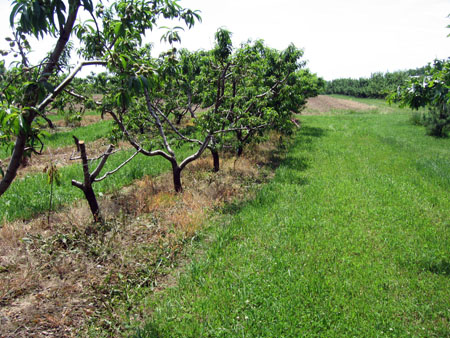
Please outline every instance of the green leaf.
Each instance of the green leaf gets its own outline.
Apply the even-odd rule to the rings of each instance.
[[[123,68],[126,69],[127,67],[127,62],[126,58],[122,55],[119,56],[119,57],[121,61]]]
[[[42,84],[47,91],[51,93],[55,92],[54,91],[54,86],[50,84],[50,83],[46,81],[42,81]]]
[[[10,113],[12,114],[7,114],[5,118],[3,120],[3,126],[6,126],[6,124],[10,119],[14,119],[17,118],[18,114],[14,113]]]
[[[51,135],[50,133],[44,130],[41,130],[38,136],[41,137],[50,137]]]
[[[64,24],[66,20],[64,14],[60,11],[58,9],[57,13],[59,24],[62,25]]]
[[[121,32],[122,26],[122,22],[116,22],[114,25],[114,31],[115,35],[119,35],[120,30]]]
[[[82,1],[83,3],[83,7],[84,5],[85,9],[92,13],[93,11],[93,4],[91,0],[84,0]]]
[[[10,15],[10,26],[13,27],[14,27],[14,21],[15,17],[19,11],[21,11],[24,5],[24,4],[20,3],[16,3],[16,4],[13,8]],[[15,2],[17,2],[16,0]]]
[[[148,89],[149,87],[149,83],[148,79],[144,76],[140,76],[140,81],[141,79],[142,85],[143,87]]]

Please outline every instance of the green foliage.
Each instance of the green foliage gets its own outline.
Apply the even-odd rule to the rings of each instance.
[[[434,136],[441,137],[446,136],[447,132],[450,128],[450,58],[446,60],[435,60],[433,64],[429,64],[425,69],[424,75],[420,76],[411,77],[407,83],[391,95],[390,100],[395,102],[399,102],[404,106],[408,106],[413,109],[418,109],[422,107],[428,107],[428,112],[424,117],[424,123],[427,128],[429,134]]]
[[[201,116],[199,123],[202,129],[213,132],[234,129],[234,133],[221,133],[214,136],[215,147],[220,148],[226,145],[242,151],[243,146],[251,142],[257,142],[263,139],[269,130],[275,129],[288,134],[294,128],[291,120],[293,112],[300,112],[306,103],[306,98],[316,95],[321,83],[318,78],[307,70],[302,70],[305,64],[301,59],[303,52],[292,45],[282,51],[269,48],[260,40],[243,44],[235,50],[231,44],[231,33],[222,29],[216,33],[216,44],[210,55],[210,59],[202,69],[208,81],[204,81],[206,85],[203,91],[203,105],[209,107],[206,113]]]
[[[291,120],[293,112],[299,112],[306,102],[306,98],[317,93],[320,83],[316,76],[307,71],[299,71],[306,64],[299,60],[304,53],[292,45],[282,52],[268,48],[262,41],[250,42],[234,49],[231,43],[231,32],[220,28],[215,36],[216,44],[212,51],[192,52],[172,48],[155,59],[150,56],[150,47],[136,48],[131,58],[122,58],[119,67],[115,68],[114,79],[104,97],[102,110],[110,113],[118,125],[112,136],[116,139],[124,137],[148,156],[162,156],[181,168],[198,156],[207,147],[215,151],[225,146],[241,150],[246,144],[264,139],[268,131],[275,129],[289,134],[293,126]],[[199,147],[197,152],[178,165],[172,147],[187,142]],[[181,119],[189,113],[192,120],[187,126],[180,127]],[[169,39],[174,30],[170,30],[164,38]],[[200,106],[205,109],[196,116],[196,111]],[[178,40],[173,35],[170,42]]]
[[[16,30],[24,34],[31,34],[38,38],[44,38],[45,35],[57,36],[58,30],[63,27],[66,21],[66,4],[62,1],[50,1],[46,0],[42,1],[36,0],[13,0],[12,2],[13,8],[10,15],[10,23],[11,27],[16,27]],[[92,12],[93,6],[91,0],[83,0],[84,7]],[[69,1],[69,7],[73,6],[74,1]],[[15,18],[19,16],[19,20],[16,22]],[[58,20],[59,21],[55,21],[55,14]]]
[[[122,83],[129,82],[135,91],[140,85],[149,82],[145,77],[151,70],[131,61],[143,59],[135,51],[140,49],[143,43],[143,36],[155,27],[158,18],[177,19],[190,28],[200,17],[196,11],[184,9],[174,0],[119,0],[106,5],[99,1],[94,9],[92,0],[14,0],[9,22],[14,29],[13,36],[6,38],[10,45],[10,51],[1,51],[2,56],[11,53],[20,57],[9,70],[5,70],[4,62],[0,62],[0,79],[1,143],[8,146],[15,138],[14,155],[9,165],[8,178],[0,181],[0,195],[8,188],[17,173],[20,160],[27,151],[35,151],[35,146],[43,146],[39,136],[40,126],[34,122],[38,116],[45,116],[48,105],[53,101],[71,122],[80,118],[80,111],[73,112],[67,108],[74,99],[85,100],[85,96],[73,92],[69,85],[81,67],[91,64],[104,64],[111,73],[120,74],[118,81]],[[28,39],[31,35],[39,39],[50,36],[56,38],[56,44],[45,59],[35,65],[31,65],[28,54],[32,49]],[[78,51],[85,61],[75,68],[75,73],[70,74],[70,55],[74,40],[78,40],[80,47]],[[114,104],[125,107],[131,98],[127,88],[118,92]],[[179,40],[178,30],[171,30],[167,36],[170,41]],[[83,9],[88,12],[90,19],[83,21],[77,20]],[[84,81],[78,81],[78,90]],[[69,101],[67,93],[72,93]],[[90,106],[95,105],[91,99]],[[141,74],[134,78],[135,73]],[[95,60],[90,63],[85,60]]]
[[[370,78],[349,79],[336,79],[326,83],[325,92],[327,94],[337,94],[363,98],[384,98],[391,92],[397,89],[397,87],[402,85],[407,81],[409,77],[414,75],[423,74],[424,70],[422,67],[420,69],[404,71],[400,71],[389,73],[373,73]]]

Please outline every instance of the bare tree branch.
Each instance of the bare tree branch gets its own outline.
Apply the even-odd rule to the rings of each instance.
[[[99,164],[94,171],[90,174],[90,178],[91,182],[94,181],[95,181],[95,179],[103,168],[108,158],[111,154],[114,148],[114,147],[111,143],[107,149],[105,153],[102,155],[102,159]]]
[[[84,66],[95,65],[106,65],[105,61],[94,60],[96,61],[83,61],[79,63],[77,67],[57,86],[52,93],[45,98],[36,108],[38,111],[42,111],[47,105],[51,103],[58,94],[65,89],[65,88],[73,79],[76,75]]]
[[[151,103],[147,88],[144,87],[144,92],[148,109],[151,114],[152,115],[159,130],[160,135],[163,139],[163,143],[166,149],[173,158],[175,158],[175,154],[169,144],[159,117],[155,113],[151,104]]]
[[[202,145],[198,151],[194,154],[190,156],[183,160],[179,166],[180,170],[183,170],[186,165],[195,160],[199,158],[207,147],[212,137],[210,134],[209,134],[205,139]]]
[[[121,130],[124,134],[130,144],[137,150],[141,153],[146,156],[155,156],[159,155],[164,157],[165,158],[170,161],[174,158],[173,157],[161,150],[152,151],[148,151],[142,148],[142,146],[135,140],[133,138],[129,133],[127,129],[124,125],[123,123],[115,113],[111,111],[106,112],[109,113],[113,118]]]
[[[201,145],[204,143],[197,139],[191,139],[182,134],[164,113],[157,107],[152,105],[152,107],[156,110],[158,114],[162,116],[176,134],[182,139],[188,142],[195,143]]]
[[[89,98],[85,96],[75,92],[72,90],[64,89],[64,93],[65,92],[70,95],[78,99],[85,101],[87,101]],[[93,101],[97,106],[101,106],[102,103],[98,101]]]
[[[97,179],[94,176],[93,182],[99,182],[103,180],[108,176],[113,174],[119,170],[133,159],[136,155],[140,153],[140,151],[138,150],[129,158],[121,164],[115,169],[106,173],[101,177]]]

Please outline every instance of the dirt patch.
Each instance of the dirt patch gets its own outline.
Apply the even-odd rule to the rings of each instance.
[[[305,110],[302,114],[306,115],[310,114],[311,115],[315,114],[328,112],[334,110],[343,110],[364,111],[376,109],[377,107],[354,101],[343,99],[334,98],[330,96],[324,95],[319,95],[319,96],[308,99],[307,105]]]
[[[96,123],[102,120],[112,120],[111,116],[107,114],[106,113],[103,117],[103,118],[99,115],[84,115],[82,119],[76,125],[71,127],[76,127],[85,126]],[[54,126],[57,127],[69,127],[66,122],[62,119],[57,121],[53,122]]]
[[[44,215],[33,220],[5,223],[0,230],[0,337],[70,337],[87,333],[79,330],[92,320],[113,336],[122,336],[124,329],[124,317],[139,320],[146,317],[151,310],[139,305],[140,296],[163,289],[167,284],[173,284],[176,280],[167,277],[182,258],[183,246],[191,241],[205,225],[206,219],[212,216],[212,210],[237,199],[251,198],[255,191],[255,186],[270,178],[273,172],[267,169],[276,148],[278,137],[274,137],[271,141],[247,152],[252,156],[237,159],[231,156],[221,158],[221,172],[212,173],[212,160],[209,153],[187,167],[183,173],[184,192],[179,194],[173,193],[171,173],[156,178],[145,177],[120,191],[100,199],[101,210],[107,221],[103,226],[92,224],[87,203],[80,201],[60,212],[52,214],[50,225]]]

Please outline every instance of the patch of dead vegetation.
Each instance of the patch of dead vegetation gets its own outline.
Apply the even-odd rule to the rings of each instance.
[[[53,123],[54,126],[58,128],[71,127],[69,128],[78,127],[82,127],[90,125],[99,122],[103,120],[112,120],[111,116],[107,114],[106,113],[103,117],[103,118],[99,115],[84,115],[80,121],[72,125],[63,119],[58,120],[54,122]]]
[[[184,247],[202,230],[213,215],[213,210],[233,201],[251,198],[258,184],[269,179],[273,172],[267,168],[276,153],[278,137],[274,136],[270,141],[249,151],[250,156],[237,159],[230,155],[221,157],[221,170],[217,173],[212,172],[212,159],[209,153],[191,164],[183,172],[184,193],[174,194],[171,173],[155,177],[145,177],[132,185],[100,199],[101,208],[106,221],[103,226],[91,224],[91,216],[86,202],[80,200],[69,208],[52,214],[50,224],[44,215],[29,221],[6,222],[0,230],[0,337],[69,337],[86,334],[85,328],[92,322],[108,331],[112,337],[121,336],[127,321],[143,319],[150,310],[138,305],[143,296],[160,290],[176,282],[172,272],[174,267],[182,265]]]
[[[350,100],[340,99],[325,95],[318,95],[317,97],[309,98],[307,104],[305,111],[301,114],[306,115],[313,115],[328,112],[332,110],[345,110],[364,111],[376,109],[376,107],[374,106]]]

